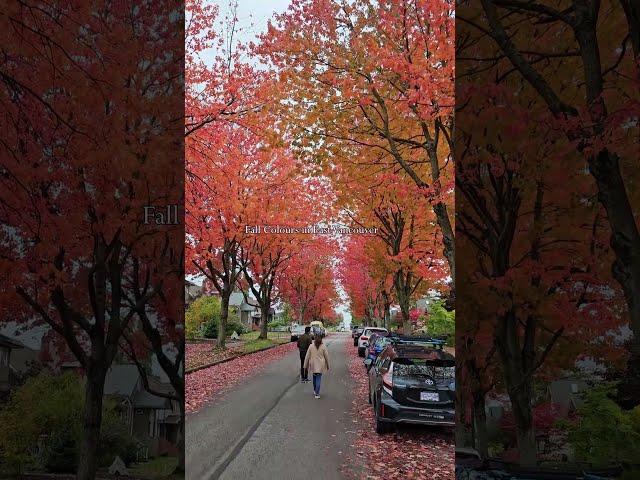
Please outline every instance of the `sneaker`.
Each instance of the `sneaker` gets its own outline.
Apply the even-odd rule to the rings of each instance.
[[[313,395],[315,396],[315,399],[319,399],[320,397],[320,395],[318,394]]]

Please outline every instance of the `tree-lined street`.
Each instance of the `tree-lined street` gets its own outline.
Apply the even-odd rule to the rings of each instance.
[[[203,405],[199,410],[187,416],[186,451],[187,479],[264,479],[285,478],[293,480],[314,478],[331,480],[344,478],[339,470],[350,450],[354,428],[351,418],[351,384],[343,342],[350,340],[347,334],[331,334],[326,340],[331,357],[331,370],[323,377],[321,399],[314,400],[311,383],[299,383],[299,357],[297,349],[270,364],[212,403]]]

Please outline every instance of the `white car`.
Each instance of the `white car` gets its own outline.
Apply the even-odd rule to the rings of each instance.
[[[291,327],[290,331],[291,335],[291,342],[297,341],[299,337],[300,336],[305,333],[305,325],[296,325]]]
[[[376,327],[366,327],[363,331],[358,340],[358,355],[361,357],[365,357],[366,348],[367,348],[369,344],[368,341],[372,333],[379,332],[383,332],[388,333],[388,330],[386,328]]]

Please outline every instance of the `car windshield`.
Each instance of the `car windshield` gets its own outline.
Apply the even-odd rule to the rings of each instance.
[[[437,361],[421,359],[399,358],[394,359],[394,375],[405,376],[428,376],[437,379],[446,379],[455,377],[455,367],[453,361]]]

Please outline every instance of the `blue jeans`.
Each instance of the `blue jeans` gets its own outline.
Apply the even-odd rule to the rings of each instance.
[[[320,390],[321,380],[322,374],[320,373],[314,373],[313,376],[313,386],[314,392],[317,396],[318,395]]]

